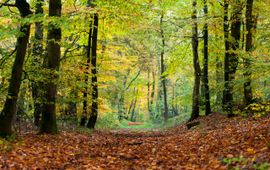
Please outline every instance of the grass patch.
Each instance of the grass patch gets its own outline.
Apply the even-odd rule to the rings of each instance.
[[[263,170],[269,170],[270,168],[270,164],[266,162],[257,162],[252,158],[245,158],[242,156],[238,156],[240,157],[225,158],[221,161],[226,165],[227,165],[229,170],[237,170],[246,169]]]

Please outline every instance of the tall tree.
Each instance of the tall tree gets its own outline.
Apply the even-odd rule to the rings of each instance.
[[[229,52],[230,48],[229,39],[229,4],[228,0],[224,0],[223,8],[224,12],[223,25],[224,37],[225,49],[224,66],[224,80],[225,82],[224,84],[223,99],[222,101],[223,107],[224,112],[227,108],[228,107],[227,104],[229,100],[229,63]]]
[[[93,28],[93,24],[92,17],[90,23],[89,27],[88,38],[88,42],[86,51],[87,51],[86,55],[87,58],[85,72],[85,76],[84,80],[85,86],[83,94],[83,110],[80,122],[80,126],[85,126],[87,121],[88,109],[88,95],[89,91],[88,87],[89,77],[89,71],[91,63],[91,52],[92,46]],[[90,7],[91,6],[90,1],[88,1],[88,5],[86,6]]]
[[[91,46],[92,44],[91,53],[91,78],[92,96],[91,112],[87,125],[87,127],[91,129],[94,129],[96,122],[98,114],[98,88],[97,69],[97,49],[98,31],[99,17],[97,12],[96,11],[93,15],[93,30],[92,41]]]
[[[46,100],[44,104],[44,109],[42,113],[42,118],[40,130],[40,133],[45,133],[54,134],[58,132],[56,120],[56,107],[57,85],[57,78],[58,80],[57,71],[59,70],[60,62],[60,57],[61,53],[60,49],[61,33],[61,29],[58,24],[51,22],[50,22],[48,26],[48,45],[47,49],[48,55],[48,59],[47,67],[49,71],[49,76],[50,82],[46,83]],[[49,16],[52,17],[60,17],[61,15],[61,0],[50,0],[49,3]]]
[[[16,116],[16,110],[18,95],[20,89],[21,81],[23,70],[23,66],[25,58],[30,32],[30,25],[31,24],[27,23],[21,26],[20,31],[22,34],[17,38],[17,42],[16,46],[17,50],[14,63],[13,64],[12,70],[11,77],[8,89],[8,95],[4,104],[3,110],[0,114],[0,136],[6,137],[12,134],[12,119],[13,121],[15,114]],[[24,18],[31,14],[30,7],[26,0],[16,0],[15,5],[11,4],[5,4],[3,5],[9,6],[13,6],[17,7],[19,11],[22,18]]]
[[[201,73],[199,61],[198,46],[198,32],[197,13],[197,1],[195,0],[193,0],[192,6],[193,10],[192,15],[192,46],[193,58],[194,76],[195,77],[193,90],[192,107],[192,111],[191,115],[190,120],[191,121],[199,117],[199,105],[200,93],[200,75]]]
[[[251,76],[251,64],[250,53],[253,49],[253,31],[254,25],[253,16],[252,11],[253,13],[253,0],[247,0],[246,5],[246,32],[247,30],[246,38],[246,51],[248,55],[248,56],[244,58],[244,64],[245,70],[244,75],[245,79],[244,86],[244,100],[246,105],[250,104],[252,100],[252,95]]]
[[[36,22],[35,25],[35,41],[33,47],[33,64],[38,66],[40,68],[42,64],[43,48],[42,42],[43,40],[43,26],[42,22]],[[41,83],[40,83],[33,81],[32,84],[32,95],[34,102],[34,124],[37,126],[39,126],[40,120],[40,116],[42,112],[42,104],[40,100],[41,96],[42,98],[41,91]],[[44,0],[38,0],[35,5],[35,14],[42,15],[43,13],[43,6]]]
[[[162,41],[160,57],[161,73],[161,79],[163,91],[163,95],[164,99],[163,98],[164,106],[164,110],[163,117],[164,115],[164,120],[167,121],[168,117],[168,110],[167,95],[166,78],[165,74],[164,76],[165,70],[165,62],[164,58],[165,52],[165,40],[163,24],[164,20],[164,13],[162,10],[160,18],[160,29],[161,41]]]
[[[239,57],[238,57],[239,43],[241,35],[241,21],[242,5],[240,1],[236,0],[232,2],[232,6],[231,27],[231,31],[229,39],[229,51],[226,51],[227,55],[225,55],[224,71],[225,75],[224,74],[225,81],[225,85],[223,99],[225,111],[228,113],[228,117],[234,116],[233,111],[233,93],[235,74],[237,69]],[[225,29],[223,34],[227,34],[228,29],[227,31],[225,32]],[[225,44],[226,42],[227,41],[225,37]],[[225,9],[225,3],[224,5],[224,11]],[[226,9],[227,8],[226,10],[228,10],[227,5]],[[225,14],[224,17],[225,19]]]
[[[211,113],[210,96],[209,84],[208,73],[208,33],[209,35],[208,26],[208,9],[207,0],[203,0],[204,4],[204,16],[206,21],[205,22],[203,30],[204,49],[203,51],[204,53],[204,57],[203,72],[203,82],[205,93],[204,92],[205,104],[205,115],[209,115]]]

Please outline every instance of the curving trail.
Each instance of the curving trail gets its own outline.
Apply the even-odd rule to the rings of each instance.
[[[184,124],[165,131],[137,131],[137,132],[125,130],[103,131],[96,131],[90,134],[73,132],[63,132],[56,136],[28,134],[21,136],[21,140],[14,143],[13,150],[7,153],[0,154],[0,169],[103,169],[172,169],[207,169],[211,170],[216,169],[225,169],[237,166],[241,169],[254,169],[255,166],[259,166],[270,162],[270,118],[250,119],[236,118],[230,119],[218,114],[214,114],[208,117],[200,118],[201,124],[193,130],[187,130]],[[235,161],[229,162],[225,160],[233,160],[233,158],[239,158]]]

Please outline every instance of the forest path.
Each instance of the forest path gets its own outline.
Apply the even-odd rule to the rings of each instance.
[[[0,169],[38,169],[111,169],[115,170],[122,169],[210,169],[226,169],[230,166],[238,166],[242,169],[255,169],[254,167],[267,166],[266,162],[270,163],[270,118],[249,119],[237,118],[230,119],[217,114],[200,119],[201,124],[193,130],[187,130],[184,124],[164,131],[137,131],[137,132],[126,130],[100,131],[96,131],[92,133],[63,132],[57,136],[28,134],[21,136],[21,140],[15,142],[11,151],[4,154],[0,154]]]

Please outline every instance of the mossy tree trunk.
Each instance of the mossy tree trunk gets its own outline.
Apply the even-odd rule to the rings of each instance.
[[[42,43],[43,39],[43,26],[42,22],[36,22],[35,25],[35,41],[33,47],[33,65],[38,67],[39,70],[42,66],[43,56],[43,47]],[[41,92],[42,94],[42,83],[34,81],[32,83],[32,95],[34,102],[34,124],[37,126],[39,126],[40,122],[40,116],[42,112],[42,97]],[[35,14],[43,14],[43,6],[44,0],[38,0],[36,3],[36,9]]]
[[[237,52],[238,54],[239,47],[239,43],[241,35],[241,22],[242,8],[241,4],[239,0],[235,0],[232,5],[231,27],[231,31],[229,39],[230,41],[226,43],[229,43],[229,51],[226,50],[225,61],[224,66],[225,80],[225,84],[223,100],[224,110],[228,113],[228,117],[232,117],[234,115],[233,112],[233,93],[235,74],[238,66],[239,58]],[[229,29],[227,27],[226,34],[229,35],[228,33]],[[228,16],[228,12],[227,10],[227,14]],[[229,40],[224,40],[227,41]]]
[[[61,53],[60,49],[61,33],[61,28],[59,28],[58,24],[50,22],[48,28],[48,48],[47,46],[48,58],[47,68],[49,71],[49,76],[50,82],[46,82],[46,92],[45,96],[46,100],[44,104],[44,109],[42,115],[41,125],[40,129],[40,133],[56,134],[58,132],[56,120],[56,107],[57,85],[57,78],[58,80],[57,71],[59,70],[60,62],[60,57]],[[50,0],[49,3],[49,16],[52,17],[60,17],[61,15],[61,0]]]

